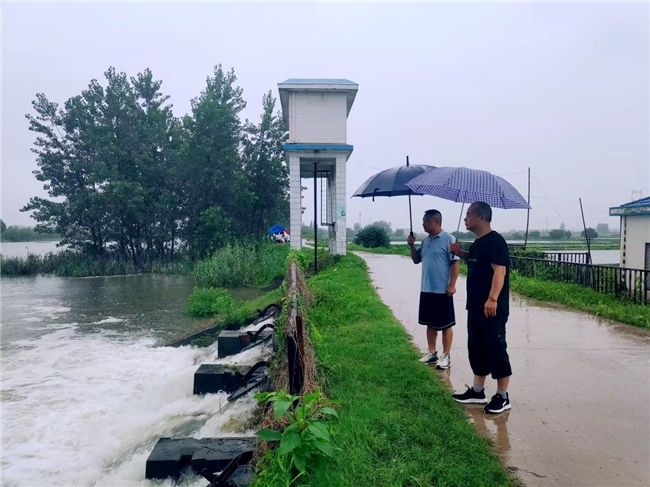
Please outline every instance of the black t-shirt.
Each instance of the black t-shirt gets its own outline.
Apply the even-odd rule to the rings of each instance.
[[[492,268],[493,264],[506,267],[506,274],[503,287],[497,300],[497,316],[508,316],[509,312],[509,256],[507,243],[503,237],[495,231],[491,232],[474,241],[469,250],[469,255],[467,261],[468,266],[467,289],[467,309],[478,309],[482,310],[489,297],[494,272]]]

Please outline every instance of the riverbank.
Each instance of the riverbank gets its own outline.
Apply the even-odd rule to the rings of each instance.
[[[511,275],[510,287],[511,291],[540,301],[556,303],[577,310],[586,312],[596,316],[643,328],[650,328],[650,306],[644,306],[620,299],[613,295],[600,293],[579,285],[519,276],[514,271]],[[407,245],[382,248],[370,249],[355,245],[348,245],[348,250],[367,252],[377,254],[410,256],[410,250]],[[461,266],[461,273],[466,275],[466,267],[463,262]]]
[[[90,277],[147,274],[186,275],[191,273],[194,267],[193,262],[188,257],[180,256],[174,259],[162,260],[151,260],[145,259],[137,264],[132,261],[119,258],[115,256],[90,256],[71,251],[63,251],[59,252],[49,252],[44,255],[29,253],[25,256],[8,257],[0,254],[0,276],[5,277],[44,275],[52,275],[60,277]]]
[[[397,485],[433,485],[440,486],[463,485],[511,485],[512,481],[492,450],[488,441],[475,432],[461,407],[452,400],[448,389],[432,369],[418,362],[418,356],[405,330],[379,298],[372,285],[364,262],[357,256],[347,255],[307,282],[314,296],[314,304],[309,311],[309,320],[321,374],[326,376],[328,398],[343,401],[335,442],[337,447],[334,459],[317,466],[309,484],[314,487]]]

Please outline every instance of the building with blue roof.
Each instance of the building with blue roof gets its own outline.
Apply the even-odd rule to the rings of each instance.
[[[292,248],[299,249],[302,244],[301,234],[302,216],[302,179],[311,179],[314,187],[314,215],[310,216],[315,225],[328,228],[330,253],[343,256],[346,252],[346,163],[353,150],[347,139],[347,119],[358,92],[358,84],[346,79],[330,79],[316,78],[312,79],[290,78],[278,84],[284,123],[289,136],[283,147],[290,177],[290,224]]]
[[[621,246],[620,251],[620,267],[625,268],[650,270],[650,196],[615,207],[609,208],[609,216],[620,216],[620,221]]]

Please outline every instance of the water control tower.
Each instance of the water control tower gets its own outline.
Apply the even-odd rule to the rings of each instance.
[[[347,141],[347,120],[358,90],[358,84],[344,79],[288,79],[278,85],[285,126],[289,133],[289,140],[283,147],[290,175],[290,218],[291,246],[295,249],[301,248],[302,200],[302,178],[308,178],[314,181],[314,211],[313,220],[315,225],[329,227],[330,253],[343,256],[346,251],[346,163],[354,148]]]

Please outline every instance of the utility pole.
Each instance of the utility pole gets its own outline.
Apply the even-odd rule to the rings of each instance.
[[[638,194],[640,198],[643,198],[643,190],[631,190],[631,200],[629,201],[634,201],[635,199],[635,194]]]

